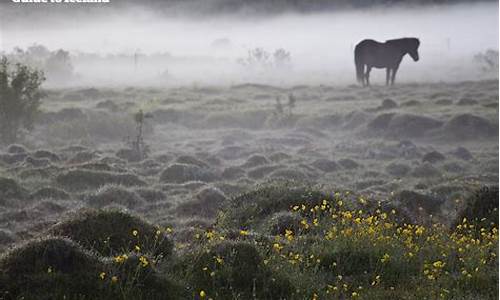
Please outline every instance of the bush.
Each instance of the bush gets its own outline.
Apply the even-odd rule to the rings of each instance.
[[[36,116],[39,111],[40,102],[44,94],[40,91],[40,86],[44,80],[43,73],[33,70],[26,66],[21,64],[16,64],[15,69],[11,70],[7,59],[4,56],[0,62],[0,142],[8,144],[12,143],[18,140],[19,135],[22,129],[31,130]]]
[[[135,245],[139,246],[142,253],[148,253],[155,256],[160,255],[167,258],[172,253],[173,245],[166,233],[139,218],[120,211],[112,210],[89,210],[55,225],[49,231],[50,233],[59,236],[66,236],[86,247],[86,248],[94,250],[105,256],[109,256],[127,253],[132,250],[136,250]]]

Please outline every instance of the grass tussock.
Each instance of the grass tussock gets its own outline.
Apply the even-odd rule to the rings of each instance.
[[[102,171],[94,171],[82,169],[73,169],[57,176],[55,182],[67,190],[78,191],[89,189],[96,189],[107,184],[114,184],[126,186],[143,186],[147,184],[137,176],[129,173],[117,173]]]
[[[115,210],[91,210],[82,212],[75,216],[53,226],[49,231],[53,235],[69,237],[87,248],[106,256],[111,256],[132,251],[139,251],[143,253],[149,253],[156,256],[168,257],[172,252],[173,244],[166,232],[144,221],[139,218],[126,213]]]

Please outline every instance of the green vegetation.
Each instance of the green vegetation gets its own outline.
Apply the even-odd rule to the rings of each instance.
[[[0,62],[0,142],[7,144],[13,143],[17,141],[22,129],[31,130],[33,126],[43,95],[40,86],[44,80],[43,73],[30,69],[27,65],[18,64],[12,69],[7,59],[3,57]]]
[[[398,207],[388,211],[381,206],[349,192],[326,193],[311,186],[275,182],[230,200],[216,226],[206,230],[196,229],[190,241],[179,243],[174,247],[172,240],[176,233],[169,227],[156,227],[124,212],[104,210],[82,212],[52,227],[47,238],[36,239],[6,253],[0,260],[0,287],[6,296],[25,299],[59,297],[86,299],[195,299],[496,299],[498,292],[498,221],[495,217],[488,222],[476,223],[477,219],[467,219],[471,213],[479,213],[480,220],[485,216],[493,216],[498,209],[497,188],[484,188],[471,198],[453,229],[439,224],[426,225],[398,223]],[[246,226],[238,226],[237,220]]]

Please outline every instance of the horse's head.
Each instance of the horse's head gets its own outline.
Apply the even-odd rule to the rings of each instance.
[[[420,43],[419,39],[415,38],[409,38],[408,40],[409,42],[408,53],[412,58],[415,62],[419,60],[418,48],[419,48]]]

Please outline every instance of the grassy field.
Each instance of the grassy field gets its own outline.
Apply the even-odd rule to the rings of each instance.
[[[0,299],[472,299],[498,299],[498,80],[454,83],[401,84],[394,87],[312,86],[279,87],[253,84],[219,87],[72,89],[48,90],[34,131],[26,134],[20,144],[3,146],[0,157]],[[141,152],[132,148],[139,133]]]

